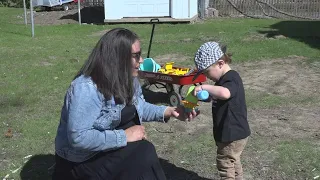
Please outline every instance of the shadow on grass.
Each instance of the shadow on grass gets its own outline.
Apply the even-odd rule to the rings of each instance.
[[[37,180],[35,179],[47,180],[51,179],[51,175],[53,171],[54,159],[54,155],[50,154],[46,154],[48,155],[36,155],[31,158],[24,166],[20,174],[21,180]],[[197,173],[178,167],[173,164],[169,163],[167,160],[163,159],[160,158],[160,162],[162,166],[167,177],[167,180],[208,180],[210,179],[200,177]]]
[[[81,23],[94,24],[99,25],[104,24],[104,15],[105,17],[104,11],[104,7],[102,6],[91,6],[89,7],[85,7],[80,10],[81,16]],[[72,14],[66,15],[60,18],[61,19],[71,19],[79,22],[78,13],[74,13],[76,14]]]
[[[51,175],[50,175],[52,167],[53,167],[54,163],[54,155],[50,154],[43,154],[39,155],[36,155],[30,158],[28,162],[26,162],[20,173],[21,180],[34,180],[36,179],[47,180],[51,179]]]
[[[262,34],[266,34],[266,37],[273,38],[274,38],[279,35],[282,35],[288,38],[294,39],[296,40],[304,43],[315,49],[320,49],[320,21],[282,21],[269,26],[273,30],[263,31],[257,31]]]
[[[169,163],[168,160],[167,160],[160,158],[160,162],[166,175],[167,179],[168,180],[210,180],[210,179],[202,177],[201,177],[196,173],[192,171],[187,170],[183,168],[178,167],[173,164]]]
[[[167,93],[163,92],[155,92],[145,88],[142,88],[143,94],[146,101],[152,104],[169,104],[169,97]]]

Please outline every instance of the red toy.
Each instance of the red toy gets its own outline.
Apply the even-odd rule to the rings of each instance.
[[[182,104],[182,100],[185,98],[181,96],[181,91],[184,85],[197,85],[197,83],[201,84],[201,83],[206,81],[206,76],[202,75],[204,74],[199,75],[193,82],[192,80],[197,71],[190,72],[184,75],[162,74],[164,73],[145,71],[141,71],[140,69],[139,73],[139,77],[146,80],[142,87],[147,88],[151,86],[151,85],[155,85],[158,89],[159,87],[156,85],[160,85],[164,88],[165,88],[169,96],[169,102],[171,106],[183,105]],[[151,19],[151,23],[153,24],[150,41],[149,45],[147,58],[149,58],[150,50],[154,32],[155,25],[154,21],[160,22],[159,21],[159,19]],[[178,85],[180,87],[179,88],[178,92],[175,92],[174,85]],[[174,68],[178,68],[182,69],[179,67],[172,67]]]

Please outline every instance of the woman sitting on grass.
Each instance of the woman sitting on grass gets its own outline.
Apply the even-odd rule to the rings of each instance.
[[[141,125],[141,121],[154,121],[165,122],[167,118],[174,117],[182,120],[186,119],[185,113],[179,110],[175,107],[170,107],[153,105],[146,102],[143,97],[141,87],[137,78],[139,66],[142,61],[140,46],[140,42],[136,34],[126,29],[120,28],[116,28],[108,32],[102,37],[81,69],[72,82],[66,94],[61,114],[61,118],[55,141],[56,159],[56,164],[53,176],[53,180],[72,179],[92,179],[96,180],[103,179],[131,180],[142,179],[151,180],[155,179],[160,180],[166,179],[164,173],[160,164],[153,144],[146,140],[145,128]],[[196,114],[194,111],[188,116],[189,120],[195,118]]]

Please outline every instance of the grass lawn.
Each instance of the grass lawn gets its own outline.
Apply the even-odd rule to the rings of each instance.
[[[9,174],[9,178],[20,179],[27,179],[31,175],[40,179],[48,179],[47,169],[52,165],[52,154],[54,154],[54,139],[65,92],[73,77],[87,57],[95,44],[105,30],[120,26],[128,28],[138,33],[142,40],[143,55],[146,56],[151,30],[151,24],[89,25],[67,24],[69,25],[35,26],[35,38],[31,38],[31,27],[23,25],[23,19],[18,17],[23,15],[23,9],[7,8],[0,7],[0,130],[0,179]],[[320,67],[320,22],[290,21],[283,21],[271,19],[266,20],[221,18],[188,24],[160,24],[156,26],[151,53],[151,57],[159,57],[169,54],[174,54],[180,57],[186,57],[187,60],[181,61],[177,60],[176,64],[189,66],[193,65],[193,56],[198,47],[206,41],[213,40],[220,41],[228,45],[228,50],[232,52],[235,65],[239,66],[243,63],[249,64],[274,59],[296,57],[303,57],[308,67]],[[277,177],[293,179],[311,179],[320,174],[320,147],[318,134],[318,143],[314,140],[288,138],[280,139],[274,144],[274,148],[264,146],[265,137],[254,136],[250,150],[257,152],[265,150],[272,150],[273,163],[269,167],[269,177]],[[248,101],[249,108],[278,108],[292,102],[307,106],[311,104],[318,105],[319,97],[308,96],[292,101],[293,96],[285,97],[249,89]],[[210,150],[211,130],[203,134],[172,146],[178,156],[184,156],[191,165],[194,161],[197,166],[195,154],[211,161],[213,157],[203,155]],[[259,170],[249,169],[254,166],[254,161],[249,159],[244,159],[244,161],[252,164],[248,167],[253,179],[259,178]],[[6,138],[5,134],[11,127],[13,134],[13,138]],[[28,155],[38,158],[37,163],[30,163]],[[274,169],[278,170],[276,176],[271,176]],[[209,166],[214,168],[213,163]]]

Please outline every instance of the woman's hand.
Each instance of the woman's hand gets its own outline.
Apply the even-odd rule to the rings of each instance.
[[[136,126],[133,126],[125,130],[126,135],[127,139],[127,142],[133,142],[138,141],[144,139],[146,139],[145,129],[144,126],[138,125],[134,125]]]
[[[178,106],[180,107],[168,107],[165,112],[165,116],[168,117],[174,117],[180,120],[184,121],[188,120],[190,121],[194,119],[199,113],[200,112],[197,112],[193,110],[193,111],[189,113],[185,113],[185,110],[183,106]]]

